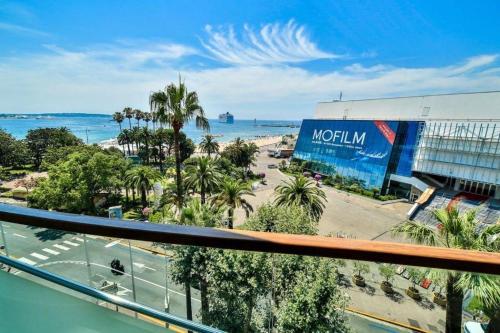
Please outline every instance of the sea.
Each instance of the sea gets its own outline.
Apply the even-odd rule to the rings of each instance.
[[[112,115],[98,114],[70,113],[46,113],[42,114],[0,114],[0,128],[8,132],[18,139],[24,138],[30,129],[50,127],[65,127],[72,131],[77,137],[90,144],[95,143],[102,143],[117,137],[119,133],[119,127],[117,123],[113,121]],[[301,121],[288,120],[241,120],[235,119],[234,124],[221,123],[214,119],[209,120],[210,126],[210,133],[218,138],[216,139],[221,142],[230,142],[238,137],[249,140],[264,136],[272,136],[290,134],[297,134],[301,125]],[[183,129],[187,136],[190,137],[196,144],[200,141],[205,132],[196,128],[194,122],[190,122]],[[129,127],[127,118],[122,124],[122,127]],[[136,120],[131,118],[132,126],[136,125]]]

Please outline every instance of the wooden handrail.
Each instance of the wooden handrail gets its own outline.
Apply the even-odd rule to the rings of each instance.
[[[447,269],[500,275],[500,253],[483,252],[417,245],[411,244],[334,238],[330,237],[286,234],[196,227],[165,224],[158,224],[120,220],[112,220],[105,218],[62,213],[0,204],[0,220],[14,223],[80,233],[146,241],[229,249],[316,256],[380,262]]]

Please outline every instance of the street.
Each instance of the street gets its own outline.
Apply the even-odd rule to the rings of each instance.
[[[165,310],[165,297],[166,283],[165,279],[166,261],[164,256],[155,254],[132,246],[132,258],[133,266],[130,265],[130,254],[128,240],[111,240],[91,235],[72,234],[55,230],[31,227],[3,222],[8,254],[19,261],[42,268],[46,270],[85,284],[89,284],[96,288],[100,288],[104,281],[118,284],[117,295],[133,301],[134,297],[133,289],[135,284],[135,301],[160,310]],[[184,288],[168,280],[168,293],[170,304],[170,313],[186,318]],[[124,275],[115,275],[111,272],[110,263],[117,257],[125,268]],[[193,315],[195,319],[200,307],[199,290],[192,289],[192,299]],[[26,278],[32,278],[28,273],[16,272]],[[134,275],[134,286],[132,282],[132,267]],[[87,266],[87,254],[90,265],[90,270]],[[84,245],[87,240],[87,251]]]

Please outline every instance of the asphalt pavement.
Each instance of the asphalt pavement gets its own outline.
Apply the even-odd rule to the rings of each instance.
[[[69,233],[56,230],[32,227],[3,222],[6,249],[10,256],[25,263],[39,267],[51,272],[96,288],[100,288],[104,282],[117,284],[118,288],[113,293],[130,300],[164,311],[168,303],[170,313],[185,318],[185,294],[183,286],[172,283],[171,279],[166,280],[169,263],[169,258],[132,246],[130,252],[128,240],[103,238],[98,236]],[[192,300],[193,314],[195,318],[200,309],[200,298],[198,289],[192,288]],[[113,259],[119,259],[124,268],[125,273],[121,275],[116,275],[111,272],[110,264]],[[16,272],[17,275],[30,279],[38,279],[23,272]],[[166,301],[167,293],[168,288],[168,302]],[[4,241],[0,238],[0,244]],[[132,271],[134,278],[132,283]]]

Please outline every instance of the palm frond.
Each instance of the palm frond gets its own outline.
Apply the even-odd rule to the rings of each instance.
[[[417,222],[411,221],[406,221],[392,228],[391,231],[393,235],[401,235],[419,244],[434,246],[439,246],[443,243],[440,236],[437,231],[430,227]]]

